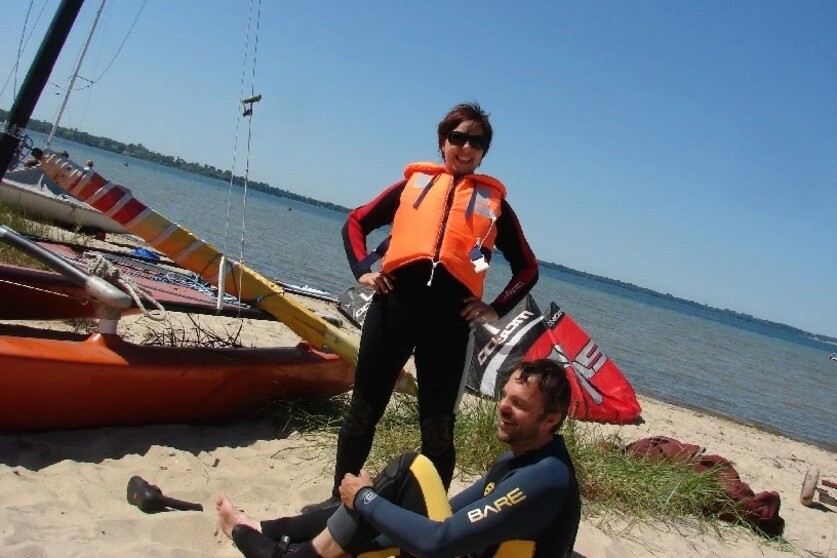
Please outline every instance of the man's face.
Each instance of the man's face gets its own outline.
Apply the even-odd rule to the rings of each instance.
[[[554,428],[560,420],[560,413],[551,413],[544,415],[544,396],[539,387],[540,379],[536,376],[528,378],[526,382],[520,382],[520,371],[515,371],[504,386],[498,406],[498,423],[497,436],[499,440],[509,444],[512,450],[517,453],[540,447],[551,439]]]

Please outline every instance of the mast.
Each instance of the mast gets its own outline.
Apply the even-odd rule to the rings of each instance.
[[[61,105],[57,114],[54,120],[52,128],[45,143],[45,147],[49,148],[67,104],[75,82],[77,78],[90,43],[107,0],[101,0],[101,2],[91,27],[86,41],[80,54],[74,71],[71,77]]]
[[[19,144],[21,131],[26,127],[63,46],[81,8],[84,0],[62,0],[14,102],[3,130],[0,134],[0,179],[4,176],[7,168],[11,162]]]

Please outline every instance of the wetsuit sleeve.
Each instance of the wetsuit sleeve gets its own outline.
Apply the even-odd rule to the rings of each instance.
[[[485,476],[451,498],[450,502],[452,510],[455,512],[483,497],[483,493],[485,485]]]
[[[510,265],[512,273],[512,277],[506,286],[491,305],[501,318],[524,298],[536,283],[539,275],[538,262],[524,235],[518,219],[508,202],[504,198],[501,208],[501,214],[497,221],[497,236],[494,244],[501,252]]]
[[[344,245],[350,266],[355,277],[358,278],[371,270],[371,263],[366,259],[369,254],[366,244],[366,238],[371,231],[391,224],[400,201],[401,192],[406,184],[406,180],[402,180],[387,188],[373,200],[367,204],[351,211],[343,228],[342,233]]]
[[[566,465],[555,457],[518,470],[498,484],[492,493],[460,508],[444,521],[434,521],[396,505],[366,489],[355,502],[355,507],[361,515],[390,540],[406,551],[419,556],[455,556],[477,551],[508,540],[521,539],[532,539],[545,530],[560,512],[569,493],[570,475]]]

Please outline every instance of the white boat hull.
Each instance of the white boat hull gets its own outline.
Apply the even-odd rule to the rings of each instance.
[[[127,229],[109,218],[98,210],[66,193],[46,176],[39,167],[8,171],[0,184],[0,202],[23,212],[41,215],[56,222],[75,227],[98,229],[106,232],[128,234]]]

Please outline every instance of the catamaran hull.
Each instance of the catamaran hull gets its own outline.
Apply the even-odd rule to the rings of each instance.
[[[127,234],[128,230],[88,204],[80,201],[65,193],[45,175],[40,168],[33,168],[8,171],[0,185],[0,202],[29,214],[36,214],[71,227],[99,230],[106,232]]]
[[[247,306],[228,302],[218,311],[214,295],[198,285],[194,278],[178,272],[172,267],[139,260],[124,254],[110,253],[85,247],[40,240],[37,244],[55,254],[62,256],[84,271],[87,267],[88,256],[103,256],[120,273],[120,277],[134,283],[169,311],[260,319],[271,318],[268,314]],[[82,288],[58,273],[4,264],[0,264],[0,320],[60,320],[96,317],[96,308]],[[139,313],[140,309],[135,301],[132,307],[122,311],[123,316]],[[147,299],[142,303],[153,310],[153,306]]]
[[[83,288],[73,283],[56,273],[9,265],[0,264],[0,320],[64,320],[96,317],[94,304],[90,301]],[[121,312],[123,316],[139,313],[140,309],[135,306]]]
[[[69,334],[42,331],[43,338],[28,334],[0,336],[0,430],[27,431],[165,423],[212,421],[234,417],[271,401],[316,397],[326,397],[345,392],[352,387],[354,368],[336,355],[317,352],[304,342],[295,347],[226,349],[159,347],[133,345],[114,335],[94,334],[85,339],[68,339]]]

